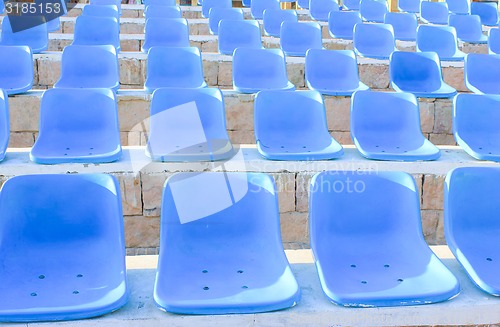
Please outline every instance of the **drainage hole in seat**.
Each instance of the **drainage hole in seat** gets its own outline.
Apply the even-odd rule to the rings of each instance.
[[[76,275],[77,278],[81,278],[84,276],[81,274]]]
[[[367,281],[361,281],[362,284],[367,284]]]
[[[354,264],[351,264],[350,267],[354,268],[358,267]]]
[[[281,148],[284,148],[284,146],[281,146]]]
[[[66,150],[70,150],[71,149],[67,147]]]
[[[248,289],[248,286],[244,285],[243,287],[242,285],[242,289]]]
[[[389,268],[391,266],[389,264],[385,264],[384,266],[385,268]]]
[[[491,262],[492,260],[493,262],[492,258],[488,258],[490,257],[486,258],[486,260]]]
[[[38,278],[41,279],[45,279],[45,275],[39,275]]]
[[[399,282],[403,282],[403,279],[399,278],[401,279],[396,280]]]
[[[35,292],[34,292],[30,294],[32,297],[36,297],[38,294]]]
[[[73,291],[72,293],[76,295],[77,294],[79,294],[79,291],[77,290]]]
[[[237,273],[239,274],[241,274],[245,271],[242,270],[238,270]]]
[[[202,270],[202,274],[203,272],[204,274],[209,272],[207,271],[209,270]]]
[[[204,289],[202,290],[206,290],[205,291],[210,289],[208,288],[210,287],[206,286],[202,288]]]

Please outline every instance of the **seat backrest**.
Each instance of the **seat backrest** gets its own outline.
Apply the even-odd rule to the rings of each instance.
[[[394,32],[394,36],[396,40],[404,40],[411,41],[416,40],[416,33],[418,25],[418,21],[417,17],[414,13],[394,12],[388,12],[384,18],[384,23],[392,25]]]
[[[310,0],[309,5],[309,13],[311,17],[315,20],[322,21],[328,21],[328,16],[331,11],[339,11],[339,5],[337,0]]]
[[[4,160],[6,150],[8,146],[10,135],[10,129],[9,110],[8,97],[7,93],[2,89],[0,92],[0,161]]]
[[[32,88],[34,77],[34,66],[33,55],[30,48],[27,46],[6,46],[0,45],[0,89],[2,89],[8,94],[15,94],[24,92]]]
[[[492,26],[496,26],[499,21],[498,6],[498,2],[471,2],[471,14],[475,15],[479,15],[481,17],[481,21],[483,25]]]
[[[458,49],[458,41],[455,28],[451,26],[442,26],[420,25],[417,30],[417,51],[424,52],[432,51],[437,52],[440,57],[452,57]]]
[[[359,10],[361,15],[365,21],[376,22],[383,23],[385,14],[389,11],[388,9],[388,5],[386,0],[361,0],[360,4],[360,8]]]
[[[479,40],[483,37],[481,20],[478,15],[465,15],[453,14],[449,16],[449,26],[455,27],[456,33],[458,38],[464,41],[470,41]]]
[[[263,19],[263,14],[266,9],[279,9],[280,7],[280,1],[278,0],[252,0],[251,3],[251,14],[254,20],[255,19]]]
[[[367,57],[384,58],[388,58],[392,52],[396,50],[395,45],[394,31],[392,25],[379,23],[371,24],[373,23],[357,23],[354,28],[353,43],[355,51],[359,54]]]
[[[500,80],[498,77],[500,73],[500,55],[476,54],[466,54],[464,67],[465,83],[468,89],[475,93],[496,94],[500,94]]]
[[[414,13],[419,13],[420,11],[420,2],[423,0],[399,0],[398,3],[398,8],[401,12]]]
[[[329,14],[329,31],[332,36],[336,38],[349,39],[353,39],[353,34],[354,26],[359,23],[362,23],[362,19],[360,13],[357,11],[334,11]]]
[[[47,50],[48,46],[48,34],[47,25],[43,16],[20,16],[8,15],[2,20],[1,39],[1,45],[25,46],[29,46],[34,54]]]
[[[83,7],[82,11],[82,15],[90,16],[107,17],[115,17],[118,21],[120,17],[120,15],[118,9],[116,5],[94,5],[88,4]]]
[[[454,14],[469,15],[471,10],[470,5],[470,0],[446,0],[448,7],[450,13]]]
[[[202,16],[205,18],[209,18],[210,9],[217,7],[218,8],[231,8],[232,6],[232,1],[230,0],[204,0],[202,4]]]
[[[270,9],[266,9],[263,14],[263,18],[264,30],[266,34],[272,36],[279,37],[280,35],[281,24],[286,21],[289,22],[298,22],[297,12],[294,10]]]
[[[223,19],[219,24],[218,50],[222,54],[232,55],[235,49],[244,47],[247,48],[262,48],[262,41],[261,32],[259,24],[256,20],[229,20]]]
[[[397,51],[392,53],[390,60],[390,78],[391,82],[404,87],[408,90],[426,90],[430,92],[439,89],[442,83],[442,75],[440,63],[437,53],[433,52],[421,52],[417,53]]]
[[[447,2],[441,2],[421,1],[420,6],[420,11],[421,19],[425,22],[437,24],[447,25],[449,12]]]
[[[113,45],[118,51],[120,48],[120,26],[118,20],[113,17],[83,16],[77,17],[75,25],[74,38],[73,45]]]
[[[488,35],[488,49],[490,54],[500,54],[500,29],[496,28],[493,28],[489,30]]]
[[[305,56],[308,49],[323,49],[321,26],[315,22],[290,22],[286,21],[281,24],[280,41],[281,49],[289,56]]]
[[[169,6],[154,4],[152,4],[145,7],[144,14],[145,19],[148,19],[153,17],[166,18],[182,18],[182,13],[179,6]]]
[[[142,49],[146,53],[151,47],[158,46],[181,47],[190,47],[189,34],[189,29],[187,20],[183,18],[158,18],[155,17],[147,19],[145,26],[145,40]]]
[[[209,26],[211,34],[217,35],[218,33],[219,22],[223,19],[236,20],[244,20],[243,10],[238,8],[226,8],[214,7],[210,9],[209,16]]]

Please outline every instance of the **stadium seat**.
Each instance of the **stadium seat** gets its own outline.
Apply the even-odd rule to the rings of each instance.
[[[470,0],[445,0],[446,4],[447,3],[450,14],[469,15],[470,15],[471,7]]]
[[[385,15],[384,22],[385,24],[389,24],[393,26],[395,40],[408,41],[416,41],[416,32],[418,25],[418,21],[417,17],[414,13],[398,12],[389,12]]]
[[[422,0],[398,0],[398,7],[399,11],[408,13],[412,13],[416,14],[420,13],[420,4]]]
[[[329,15],[328,27],[330,35],[334,38],[338,38],[342,39],[351,40],[353,39],[353,34],[354,26],[359,23],[362,23],[362,19],[360,13],[357,11],[332,11]]]
[[[163,190],[160,235],[160,253],[154,289],[154,300],[159,307],[169,312],[181,314],[215,314],[252,313],[278,310],[294,306],[300,299],[300,289],[285,255],[282,244],[276,186],[272,177],[262,173],[248,173],[214,172],[192,173],[176,173],[166,181]],[[177,246],[180,244],[189,244],[189,246]]]
[[[261,49],[263,48],[262,43],[261,31],[259,23],[255,20],[223,20],[219,23],[218,48],[219,53],[229,55],[233,55],[234,50],[237,48],[252,48]]]
[[[210,33],[214,35],[218,35],[219,24],[222,19],[237,20],[243,20],[244,18],[243,10],[238,8],[224,8],[214,7],[210,9],[209,18],[209,25]]]
[[[380,160],[403,161],[435,160],[440,157],[440,150],[424,137],[421,130],[419,105],[416,97],[412,93],[398,92],[384,92],[358,91],[353,94],[352,98],[350,128],[352,138],[359,152],[368,159]]]
[[[448,17],[449,13],[448,6],[446,2],[434,2],[425,0],[420,2],[420,20],[425,23],[431,24],[435,24],[448,25]]]
[[[168,6],[152,4],[146,7],[143,14],[146,20],[152,17],[169,19],[174,18],[178,19],[182,18],[182,14],[181,10],[179,6]]]
[[[276,37],[280,37],[281,23],[286,22],[284,21],[291,22],[298,22],[298,16],[296,10],[269,9],[265,9],[263,16],[263,21],[264,31],[266,35]]]
[[[145,89],[149,92],[153,92],[155,89],[167,87],[174,88],[202,88],[207,86],[204,76],[201,53],[198,47],[171,47],[155,46],[149,50],[147,64],[147,75],[145,83]]]
[[[150,5],[154,5],[171,6],[175,6],[177,5],[176,0],[142,0],[145,7],[149,6]]]
[[[479,15],[449,15],[449,25],[455,28],[458,39],[461,41],[469,43],[487,43],[488,37],[483,34],[481,21]]]
[[[295,56],[304,57],[309,49],[323,49],[321,26],[316,22],[283,22],[281,26],[280,43],[281,48],[286,56]]]
[[[48,31],[44,16],[19,16],[7,15],[2,21],[1,36],[1,40],[0,44],[6,46],[30,46],[32,53],[36,54],[44,51],[48,49]]]
[[[458,47],[458,41],[455,28],[451,26],[439,26],[425,25],[421,24],[417,30],[417,52],[435,52],[438,54],[440,61],[460,61],[464,59],[465,54]]]
[[[344,0],[342,3],[343,8],[347,10],[354,11],[359,11],[359,8],[360,0]]]
[[[259,20],[263,19],[263,15],[265,10],[268,9],[280,9],[280,1],[278,0],[251,0],[251,14],[254,20],[255,19],[259,19]]]
[[[59,17],[63,15],[62,11],[67,8],[61,6],[61,2],[64,3],[64,1],[60,0],[59,1],[53,0],[35,0],[34,2],[38,7],[38,9],[43,9],[39,12],[41,12],[45,18],[48,32],[55,32],[60,30],[61,26]],[[58,4],[59,6],[55,8],[54,4]]]
[[[33,85],[34,75],[34,64],[32,52],[28,46],[0,46],[0,89],[2,89],[9,95],[24,93],[31,89]]]
[[[498,215],[500,211],[500,169],[492,167],[460,167],[449,172],[446,178],[444,190],[444,227],[447,244],[473,283],[487,293],[496,296],[500,296],[500,280],[497,273],[499,260],[496,256],[499,252],[498,234],[499,230]]]
[[[325,95],[342,96],[351,96],[354,91],[361,90],[367,90],[368,86],[361,82],[359,78],[358,66],[355,53],[351,50],[325,50],[311,49],[306,53],[305,68],[305,76],[307,87],[312,90],[315,90]]]
[[[9,141],[10,135],[10,129],[9,108],[8,97],[7,93],[2,89],[0,92],[0,161],[4,160]]]
[[[488,35],[488,49],[490,54],[500,54],[500,29],[498,28],[493,28],[489,30]]]
[[[91,0],[88,2],[92,5],[115,5],[117,8],[120,16],[122,15],[121,2],[121,0]]]
[[[119,23],[120,21],[120,15],[118,9],[116,5],[92,5],[88,4],[83,7],[82,11],[82,15],[87,16],[108,17],[112,17],[116,18]]]
[[[471,54],[466,54],[464,67],[465,85],[471,91],[478,94],[500,94],[500,55],[484,54]]]
[[[434,52],[418,52],[416,53],[410,52],[397,51],[392,53],[389,66],[390,70],[390,79],[392,88],[399,92],[408,92],[412,93],[418,97],[431,98],[449,98],[453,96],[457,93],[455,89],[447,84],[443,80],[442,73],[438,55]]]
[[[158,18],[150,18],[146,20],[145,29],[145,39],[141,50],[146,53],[154,46],[181,47],[190,47],[189,33],[189,29],[187,20],[183,18],[176,19]]]
[[[498,5],[496,2],[471,2],[471,15],[479,15],[481,19],[482,25],[493,26],[497,26],[499,22]]]
[[[374,24],[370,23],[359,23],[354,26],[353,47],[356,54],[366,57],[378,59],[389,59],[392,52],[397,51],[395,44],[394,31],[392,25],[378,23]]]
[[[101,17],[80,15],[82,16],[77,17],[75,25],[74,38],[72,45],[113,45],[118,53],[120,50],[120,25],[116,18],[112,17]]]
[[[55,88],[108,88],[117,91],[120,86],[118,57],[114,47],[110,45],[106,46],[84,46],[72,45],[64,48],[61,61],[61,72],[59,80],[54,85]]]
[[[309,0],[297,0],[297,4],[300,8],[305,9],[309,9]]]
[[[45,91],[41,99],[39,135],[30,152],[30,159],[34,162],[40,164],[81,163],[105,163],[120,160],[122,153],[118,117],[117,99],[111,89],[81,89],[55,88]]]
[[[328,21],[328,16],[331,11],[339,11],[339,5],[337,0],[309,0],[309,14],[312,19],[318,21]]]
[[[364,21],[380,23],[383,23],[385,15],[388,11],[388,5],[386,0],[360,0],[360,7],[359,11]]]
[[[234,51],[232,72],[233,76],[233,87],[237,92],[244,93],[256,93],[262,90],[294,90],[295,86],[288,80],[285,58],[283,51],[279,49],[264,49],[242,48],[238,48]]]
[[[80,319],[94,317],[115,311],[127,303],[128,295],[125,261],[125,242],[120,187],[117,178],[107,174],[35,174],[12,177],[4,183],[0,195],[0,225],[1,235],[0,256],[3,266],[0,272],[0,277],[3,282],[0,294],[0,322],[31,322]]]
[[[311,245],[321,286],[325,294],[332,302],[348,307],[374,307],[415,305],[439,302],[453,298],[459,293],[460,287],[457,279],[436,256],[425,242],[422,231],[419,196],[420,192],[412,176],[407,173],[395,171],[360,172],[356,171],[326,171],[313,176],[310,186],[309,221]]]
[[[153,94],[150,110],[150,130],[146,152],[147,156],[156,161],[211,161],[229,159],[234,155],[234,150],[226,130],[226,122],[223,96],[221,90],[214,88],[184,89],[171,88],[162,88],[156,90]]]
[[[232,0],[203,0],[202,5],[202,16],[205,18],[209,18],[209,14],[211,9],[214,8],[231,8],[232,6]]]
[[[489,95],[467,94],[463,93],[458,95],[454,98],[453,109],[453,131],[455,139],[459,146],[463,149],[470,155],[479,160],[488,160],[500,162],[500,96],[496,95]]]

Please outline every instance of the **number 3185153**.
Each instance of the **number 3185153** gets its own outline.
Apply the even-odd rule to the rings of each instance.
[[[41,15],[48,14],[59,14],[61,11],[61,7],[60,3],[38,3],[16,2],[5,2],[5,10],[6,14],[37,14]]]

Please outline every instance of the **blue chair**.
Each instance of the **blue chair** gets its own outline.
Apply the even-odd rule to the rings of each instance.
[[[413,13],[415,14],[420,13],[420,4],[422,0],[398,0],[398,7],[399,11],[409,13]]]
[[[406,173],[393,171],[389,172],[325,171],[314,176],[311,181],[310,189],[309,218],[311,245],[321,285],[325,294],[332,302],[349,307],[374,307],[414,305],[444,301],[452,298],[460,292],[459,283],[455,277],[429,248],[424,239],[421,226],[419,191],[412,176]]]
[[[484,291],[495,296],[500,296],[500,282],[498,274],[498,259],[495,255],[499,252],[498,237],[499,226],[498,220],[500,189],[500,169],[492,167],[460,167],[449,172],[446,179],[444,190],[444,227],[447,244],[474,284]]]
[[[261,31],[259,23],[255,20],[227,20],[225,19],[219,22],[218,49],[219,53],[229,55],[233,55],[234,50],[237,48],[250,48],[261,49],[263,48],[262,43]]]
[[[359,23],[362,23],[362,19],[360,13],[356,11],[332,11],[329,15],[328,27],[330,35],[334,38],[338,38],[342,39],[351,40],[353,39],[353,34],[354,26]]]
[[[392,53],[389,66],[390,70],[390,79],[392,88],[399,92],[409,92],[418,97],[431,98],[448,98],[453,96],[457,93],[455,89],[447,84],[443,80],[442,73],[438,55],[434,52],[417,52],[419,53],[397,51]]]
[[[33,54],[28,46],[2,46],[0,48],[0,89],[2,89],[9,95],[24,93],[31,89],[33,85],[34,75],[34,67]]]
[[[280,41],[280,46],[286,56],[295,56],[304,57],[309,49],[323,49],[321,26],[315,22],[283,22],[281,26]]]
[[[466,54],[464,67],[465,85],[471,91],[478,94],[500,94],[500,55],[482,54],[471,54]]]
[[[360,0],[360,6],[359,10],[363,20],[371,22],[383,23],[385,15],[388,11],[388,5],[386,0]]]
[[[213,88],[192,89],[162,88],[156,90],[153,94],[150,110],[150,131],[146,151],[146,155],[156,161],[210,161],[230,159],[235,153],[227,133],[223,94],[219,89]]]
[[[453,133],[456,141],[460,147],[473,157],[479,160],[488,160],[500,162],[500,139],[498,136],[500,132],[500,125],[498,124],[500,117],[500,95],[459,94],[454,98],[453,107]]]
[[[201,53],[198,47],[169,47],[155,46],[149,50],[147,64],[147,75],[145,83],[145,88],[148,92],[152,92],[156,89],[165,87],[176,88],[202,88],[207,86],[204,77]]]
[[[121,158],[122,152],[118,120],[118,108],[115,94],[109,89],[83,89],[55,88],[45,91],[42,97],[40,109],[40,120],[39,135],[30,152],[30,159],[34,162],[40,164],[81,163],[103,163],[116,161]]]
[[[499,20],[498,9],[498,4],[495,2],[471,2],[471,15],[479,15],[481,19],[482,24],[489,26],[494,26],[498,25]]]
[[[74,39],[72,45],[113,45],[118,53],[120,50],[120,25],[116,18],[112,17],[104,17],[81,15],[76,20],[74,34]]]
[[[106,46],[84,46],[72,45],[64,48],[61,61],[61,72],[59,80],[53,86],[57,88],[108,88],[117,91],[120,86],[118,57],[114,47],[110,45]]]
[[[232,69],[233,79],[233,87],[237,92],[244,93],[256,93],[262,90],[294,90],[295,86],[288,80],[285,58],[283,51],[279,49],[265,49],[243,48],[237,48],[234,52]]]
[[[154,291],[154,300],[159,307],[169,312],[181,314],[213,314],[252,313],[278,310],[294,306],[300,299],[300,289],[289,265],[282,246],[276,186],[271,176],[261,173],[206,172],[201,173],[178,173],[166,180],[163,190],[160,235],[160,253]]]
[[[145,6],[146,7],[150,5],[154,5],[171,6],[176,6],[176,0],[143,0],[143,3]]]
[[[146,20],[150,18],[156,17],[159,18],[178,18],[178,19],[182,18],[182,14],[181,10],[179,6],[168,6],[152,4],[147,6],[146,7],[143,14]]]
[[[211,9],[214,8],[231,8],[232,6],[232,0],[203,0],[202,5],[202,16],[205,18],[209,18],[209,14]]]
[[[57,1],[53,0],[35,0],[34,2],[38,8],[43,10],[39,10],[45,18],[48,32],[54,32],[59,31],[61,27],[59,15],[60,16],[62,15],[61,10],[61,2],[63,3],[65,2],[61,0]],[[59,10],[53,5],[59,3]]]
[[[238,8],[224,8],[214,7],[210,9],[209,18],[209,25],[210,33],[214,35],[218,35],[219,22],[223,19],[236,20],[243,20],[244,18],[243,10]]]
[[[125,261],[125,243],[122,208],[119,183],[115,177],[107,174],[41,174],[16,176],[4,182],[0,196],[1,232],[0,260],[4,263],[0,273],[3,284],[0,296],[0,322],[31,322],[80,319],[94,317],[115,311],[127,303],[128,295]]]
[[[470,15],[471,7],[470,0],[445,0],[448,6],[449,12],[452,14],[466,15]]]
[[[354,30],[353,44],[356,54],[366,57],[378,59],[389,59],[392,52],[396,51],[394,32],[392,25],[388,24],[369,24],[359,23],[355,25]]]
[[[254,119],[255,137],[258,151],[264,158],[272,160],[292,160],[296,161],[309,160],[324,160],[340,158],[343,154],[343,147],[332,138],[328,130],[325,106],[321,94],[316,91],[261,91],[255,96],[254,111]]]
[[[489,30],[488,35],[488,48],[489,54],[500,54],[500,29],[498,28],[493,28]]]
[[[118,9],[119,14],[121,17],[122,13],[121,4],[121,0],[90,0],[90,2],[88,2],[92,5],[115,5]]]
[[[385,24],[389,24],[393,26],[395,40],[410,41],[416,41],[416,36],[417,32],[418,22],[417,16],[413,13],[401,12],[389,12],[385,15],[384,22]]]
[[[280,1],[278,0],[251,0],[251,14],[254,19],[263,19],[263,15],[265,10],[268,9],[280,9]]]
[[[120,21],[120,14],[116,5],[92,5],[88,4],[83,7],[82,11],[82,15],[87,16],[108,17],[112,17],[116,18],[119,23]]]
[[[7,15],[2,21],[1,36],[1,40],[0,44],[6,46],[29,46],[34,54],[42,52],[48,49],[48,31],[44,16],[19,16]]]
[[[479,15],[449,15],[449,25],[455,28],[458,39],[464,42],[471,43],[487,43],[488,37],[483,34],[481,21]]]
[[[263,21],[264,31],[266,35],[276,37],[280,37],[281,24],[286,21],[287,22],[298,22],[298,16],[296,10],[269,9],[265,9],[263,16]]]
[[[354,52],[350,50],[327,50],[311,49],[306,53],[305,70],[305,79],[308,88],[320,92],[325,95],[342,96],[351,96],[354,91],[361,90],[369,90],[368,86],[361,82],[359,78],[358,66],[356,56]]]
[[[455,28],[451,26],[442,26],[420,25],[417,30],[417,52],[435,52],[438,54],[440,61],[460,61],[464,59],[465,55],[458,47],[458,41]]]
[[[419,105],[416,97],[412,93],[398,92],[384,92],[358,91],[353,94],[352,98],[350,128],[352,138],[359,152],[366,158],[376,160],[408,161],[429,160],[437,160],[440,156],[440,150],[424,137],[421,130]]]
[[[160,18],[150,18],[146,20],[145,29],[145,38],[141,50],[146,53],[154,46],[179,47],[190,47],[189,30],[187,19],[181,18],[176,19]]]
[[[347,10],[354,11],[359,11],[360,0],[344,0],[342,4],[343,8]]]
[[[0,161],[4,160],[9,141],[10,135],[10,125],[9,110],[8,97],[7,93],[2,89],[0,92]]]
[[[321,21],[328,21],[328,16],[331,11],[339,11],[339,5],[337,0],[309,0],[309,13],[310,17],[314,20]]]
[[[420,20],[425,23],[431,24],[435,24],[448,25],[448,19],[449,11],[448,6],[446,2],[434,2],[425,0],[420,2]]]

